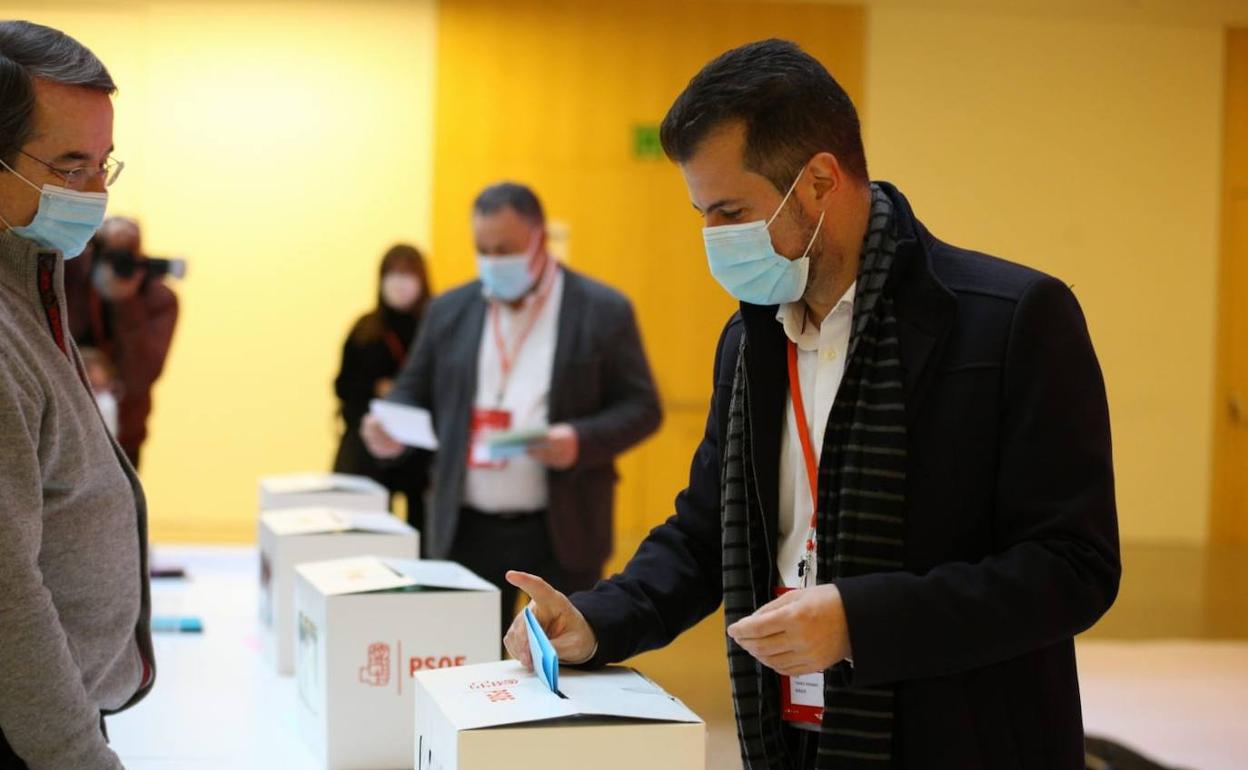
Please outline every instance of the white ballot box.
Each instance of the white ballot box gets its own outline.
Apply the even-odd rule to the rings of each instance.
[[[390,507],[390,494],[386,488],[372,479],[366,477],[332,473],[303,473],[264,477],[259,480],[259,511],[316,507],[371,511],[388,511]]]
[[[322,508],[275,510],[261,514],[258,525],[258,538],[260,554],[260,613],[264,656],[285,676],[294,673],[294,570],[297,565],[307,562],[366,555],[374,555],[413,559],[419,555],[419,532],[387,512],[348,511]]]
[[[624,770],[704,770],[706,761],[706,734],[704,722],[677,699],[631,668],[611,667],[598,671],[560,670],[557,694],[519,663],[511,660],[448,670],[420,672],[416,677],[416,769],[421,770]]]
[[[296,570],[297,659],[296,670],[300,730],[328,770],[389,770],[413,767],[415,694],[412,677],[420,671],[498,660],[501,646],[499,589],[457,564],[449,562],[359,558],[300,565]]]

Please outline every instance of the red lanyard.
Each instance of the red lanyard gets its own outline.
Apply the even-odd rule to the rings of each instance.
[[[802,565],[799,569],[799,576],[804,587],[811,576],[814,568],[815,542],[817,529],[818,465],[814,452],[803,402],[797,362],[797,345],[790,339],[787,349],[788,368],[790,391],[798,433],[805,463],[812,507],[812,512],[807,534]]]
[[[498,351],[501,371],[501,380],[499,384],[497,401],[501,405],[509,379],[521,350],[537,324],[545,304],[553,289],[555,270],[548,267],[543,277],[544,285],[533,306],[529,318],[509,351],[504,341],[499,316],[498,301],[490,302],[490,316],[492,332]]]

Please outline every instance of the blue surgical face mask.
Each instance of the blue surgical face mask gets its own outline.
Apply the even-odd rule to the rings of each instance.
[[[47,184],[39,188],[0,159],[0,165],[40,192],[40,202],[35,216],[29,225],[16,227],[0,218],[13,234],[28,239],[45,248],[60,251],[66,259],[72,259],[80,255],[104,220],[108,197],[107,193],[82,192]]]
[[[479,275],[485,294],[488,298],[512,303],[524,296],[533,286],[536,279],[530,272],[529,267],[535,253],[533,248],[529,252],[494,256],[478,254],[477,261]]]
[[[775,305],[799,300],[804,293],[809,271],[809,254],[824,219],[823,212],[802,256],[792,261],[775,252],[768,229],[785,205],[801,177],[800,172],[770,219],[741,224],[704,227],[703,234],[710,271],[719,283],[734,297],[743,302],[760,305]]]
[[[530,256],[526,254],[495,256],[478,255],[477,261],[480,279],[487,297],[508,302],[515,302],[531,289],[534,280],[529,271]]]

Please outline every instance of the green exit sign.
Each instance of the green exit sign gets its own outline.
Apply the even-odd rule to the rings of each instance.
[[[635,158],[642,160],[651,160],[660,159],[664,157],[660,139],[658,124],[638,124],[633,127],[633,151]]]

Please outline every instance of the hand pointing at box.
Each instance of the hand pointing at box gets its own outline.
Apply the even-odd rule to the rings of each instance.
[[[507,581],[526,593],[531,599],[530,608],[546,633],[561,662],[573,665],[587,662],[597,650],[597,641],[593,631],[584,617],[565,595],[556,590],[540,577],[515,570],[506,573]],[[504,637],[504,643],[509,653],[531,670],[533,666],[523,614],[514,619]]]

